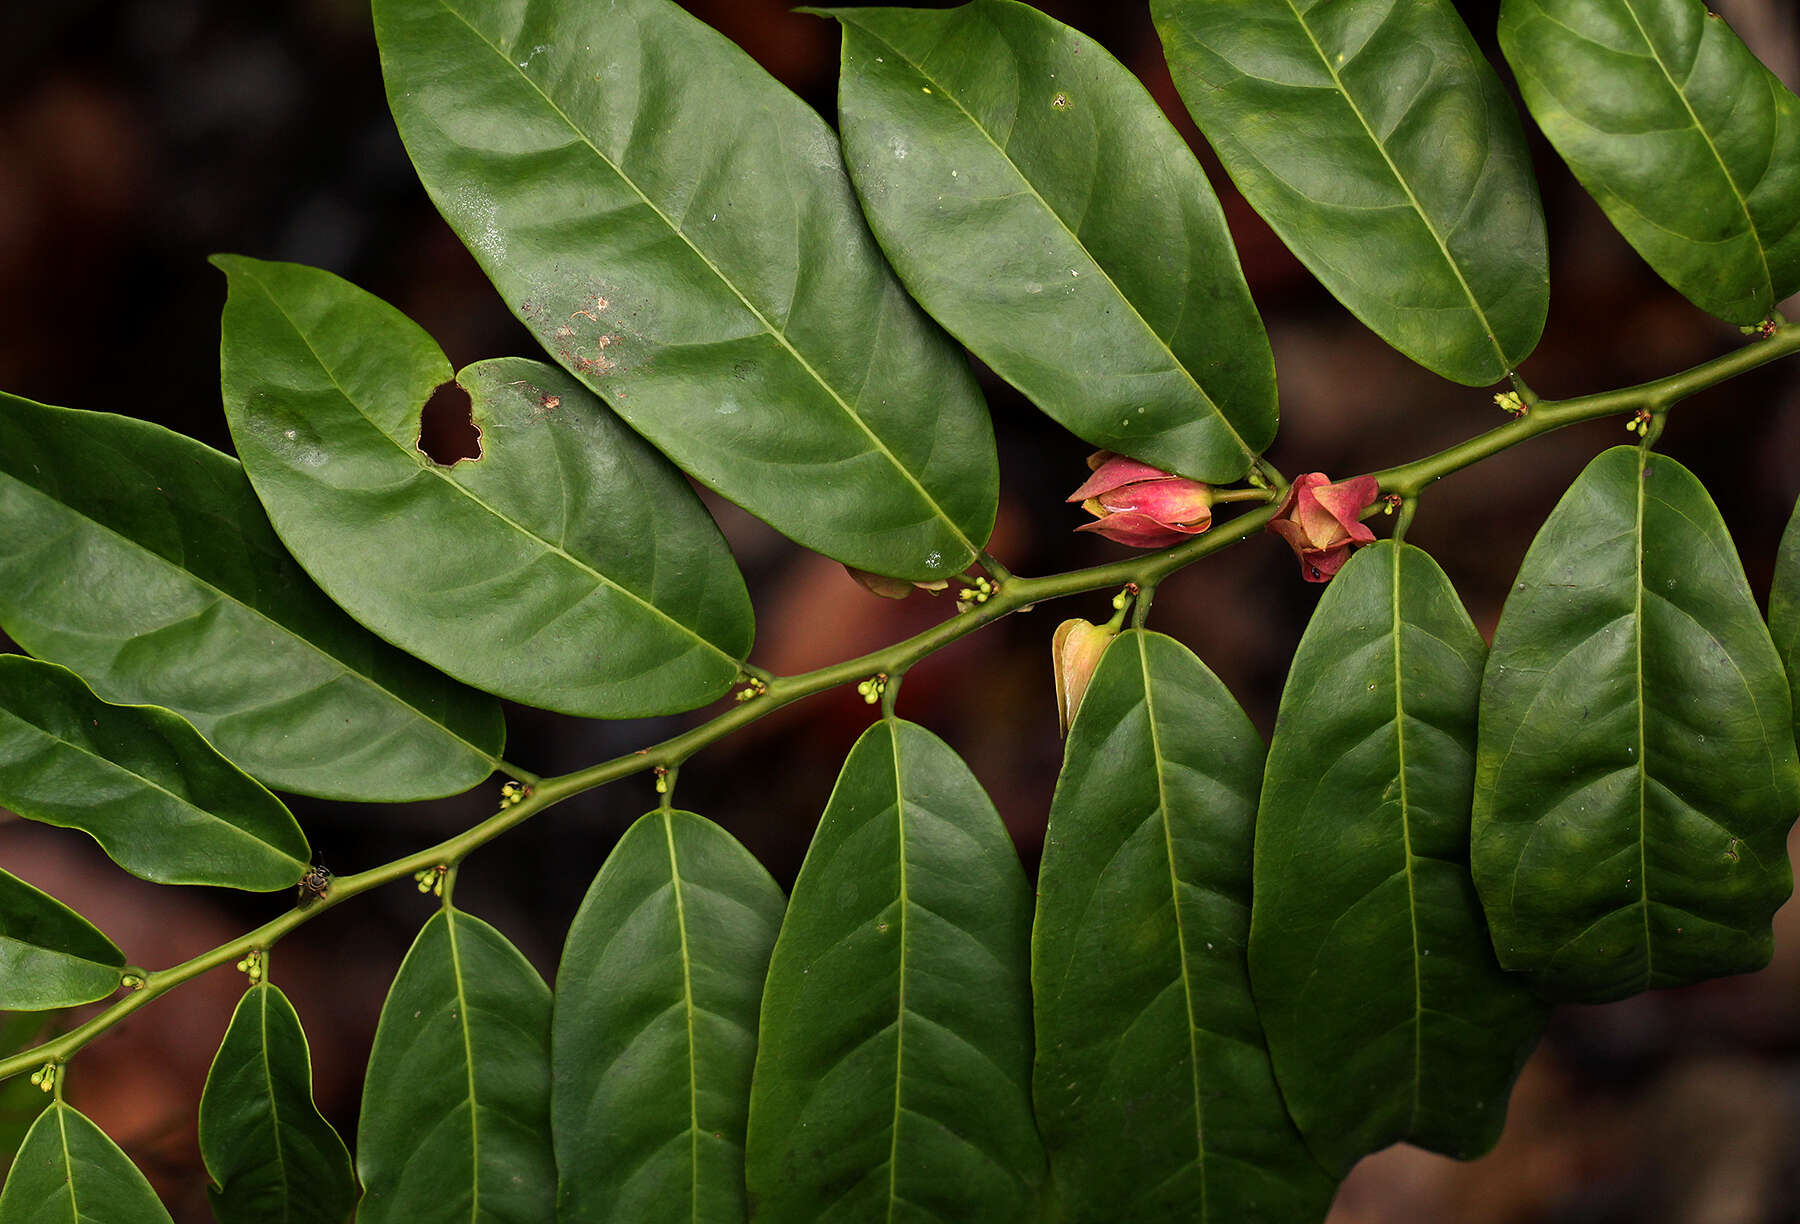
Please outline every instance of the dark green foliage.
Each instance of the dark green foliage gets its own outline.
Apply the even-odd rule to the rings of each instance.
[[[1674,459],[1620,446],[1598,456],[1570,488],[1534,541],[1502,617],[1484,675],[1471,861],[1502,966],[1532,974],[1541,992],[1556,1000],[1597,1001],[1759,968],[1771,957],[1770,917],[1792,889],[1785,837],[1800,808],[1800,778],[1789,698],[1778,657],[1752,599],[1730,537],[1704,487]]]
[[[1620,231],[1654,269],[1698,306],[1734,323],[1759,323],[1778,301],[1800,290],[1800,100],[1761,64],[1723,20],[1700,0],[1504,0],[1499,25],[1500,42],[1535,120]]]
[[[213,1183],[208,1189],[215,1217],[222,1224],[345,1224],[359,1194],[344,1143],[313,1103],[310,1049],[294,1008],[277,988],[265,981],[251,986],[240,1001],[213,1063],[200,1104],[198,1141]]]
[[[558,1168],[559,1221],[677,1221],[742,1219],[746,1210],[743,1152],[763,980],[786,900],[758,862],[723,829],[692,813],[658,810],[637,820],[608,858],[571,926],[557,976],[552,1029],[552,1119]]]
[[[1544,221],[1518,115],[1449,0],[1312,0],[1151,0],[1175,82],[1191,114],[1248,200],[1330,291],[1387,342],[1447,379],[1470,384],[1495,383],[1533,351],[1545,321],[1549,289]]]
[[[358,1224],[459,1222],[476,1219],[504,1224],[540,1224],[554,1217],[556,1178],[550,1135],[550,991],[506,938],[483,921],[447,906],[424,924],[390,989],[371,1051],[358,1129],[357,1172],[366,1192],[357,1214]]]
[[[1768,312],[1800,283],[1800,105],[1697,0],[1503,0],[1500,38],[1535,118],[1624,234],[1681,293],[1762,337],[1686,372],[1570,400],[1498,396],[1515,421],[1355,481],[1355,510],[1283,498],[1291,481],[1263,458],[1279,418],[1271,347],[1207,176],[1145,88],[1100,44],[1015,0],[829,11],[843,40],[836,132],[746,55],[670,0],[374,0],[373,26],[399,133],[431,198],[554,364],[508,355],[462,367],[401,312],[325,270],[226,255],[221,388],[237,459],[143,422],[0,396],[0,627],[30,656],[0,655],[0,812],[81,831],[144,880],[262,890],[243,936],[148,969],[61,901],[0,870],[0,1009],[0,1141],[0,1224],[167,1224],[132,1161],[63,1098],[88,1043],[192,977],[236,962],[251,978],[207,1080],[197,1129],[220,1224],[1319,1224],[1358,1159],[1398,1141],[1469,1159],[1492,1147],[1550,1000],[1599,1001],[1760,967],[1791,878],[1784,845],[1800,804],[1800,505],[1781,545],[1765,625],[1718,510],[1688,470],[1651,449],[1678,401],[1800,348],[1800,330]],[[1455,383],[1515,380],[1547,317],[1546,229],[1517,111],[1450,0],[1151,0],[1175,86],[1242,193],[1326,288],[1397,350]],[[926,685],[988,684],[973,667],[898,686],[915,664],[1001,617],[1076,595],[1118,616],[1054,630],[1057,704],[1074,711],[1033,895],[1002,816],[954,747],[899,715]],[[1086,569],[1022,578],[985,552],[999,496],[994,431],[955,335],[1055,424],[1138,463],[1109,520],[1178,501],[1185,544]],[[1382,496],[1403,538],[1436,480],[1554,428],[1626,413],[1645,446],[1602,453],[1570,488],[1527,555],[1489,651],[1435,560],[1397,538],[1351,552],[1352,514]],[[1281,514],[1338,561],[1292,664],[1268,750],[1231,693],[1182,642],[1153,632],[1158,584]],[[313,1101],[311,1054],[293,1007],[264,977],[270,950],[302,924],[408,878],[441,899],[395,974],[369,1054],[353,1158]],[[732,552],[696,480],[803,545],[896,583],[955,584],[935,626],[860,657],[785,676],[753,664],[754,609]],[[565,937],[554,993],[519,948],[450,902],[484,844],[565,799],[652,770],[661,799],[603,862]],[[667,794],[719,738],[800,699],[853,685],[870,705],[788,899],[729,828],[759,803],[808,819],[768,768],[733,776],[715,826]],[[445,797],[507,775],[485,819],[463,802],[420,814],[437,839],[294,895],[312,851],[276,789],[371,803]],[[621,755],[555,777],[504,760],[500,698],[584,718],[647,718],[691,711],[736,696],[680,726],[588,729]],[[424,454],[426,406],[465,397],[480,453],[453,463]],[[858,611],[811,581],[768,602],[810,628]],[[1051,690],[1039,683],[1007,725],[1048,734]],[[604,819],[565,843],[575,855],[611,832]],[[1039,515],[1065,494],[1014,490]]]
[[[977,355],[1054,418],[1089,442],[1198,479],[1227,483],[1240,477],[1275,435],[1276,415],[1273,361],[1220,210],[1201,168],[1135,77],[1096,43],[1027,6],[1007,0],[981,0],[949,11],[870,8],[831,10],[844,26],[839,112],[850,170],[882,248],[914,295]]]
[[[488,775],[505,738],[497,701],[461,687],[382,643],[350,620],[317,589],[281,546],[237,461],[191,440],[127,417],[54,408],[0,393],[0,628],[37,657],[73,668],[107,701],[160,704],[188,718],[223,753],[266,784],[307,793],[359,800],[414,799],[463,791]]]
[[[1315,1162],[1281,1104],[1244,959],[1250,923],[1252,837],[1264,751],[1256,731],[1224,687],[1184,646],[1164,636],[1130,631],[1109,646],[1080,706],[1052,809],[1040,873],[1032,968],[1037,1038],[1034,1097],[1059,1196],[1072,1224],[1128,1219],[1293,1224],[1324,1219],[1336,1181]]]
[[[870,728],[851,751],[801,870],[769,967],[751,1101],[746,1171],[754,1218],[772,1224],[810,1224],[818,1220],[1034,1221],[1043,1157],[1032,1121],[1030,1093],[1029,890],[1014,851],[990,801],[963,763],[941,740],[914,724],[888,719]]]
[[[100,700],[77,676],[61,667],[17,656],[0,656],[0,804],[32,820],[79,829],[93,837],[117,863],[135,875],[162,883],[209,884],[269,892],[296,884],[311,857],[306,838],[280,800],[221,756],[181,716],[155,706],[116,706]]]
[[[864,569],[920,580],[952,576],[984,545],[994,520],[998,483],[990,424],[964,360],[904,294],[869,235],[846,179],[836,138],[819,117],[726,40],[666,0],[528,6],[519,0],[377,0],[374,19],[394,117],[423,183],[512,309],[555,358],[682,468],[805,545]]]
[[[1477,712],[1485,647],[1446,577],[1425,552],[1383,541],[1354,556],[1331,582],[1297,651],[1281,704],[1257,816],[1255,894],[1250,942],[1251,979],[1285,1101],[1322,1163],[1342,1171],[1368,1153],[1401,1141],[1467,1159],[1486,1153],[1499,1137],[1513,1080],[1539,1034],[1546,1009],[1532,997],[1526,978],[1500,970],[1467,866]]]

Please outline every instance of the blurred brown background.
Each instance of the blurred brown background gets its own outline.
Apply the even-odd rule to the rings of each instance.
[[[455,362],[535,350],[416,185],[386,110],[366,7],[357,0],[293,0],[249,5],[207,0],[8,5],[0,94],[0,388],[47,402],[144,416],[227,448],[217,389],[217,317],[224,285],[204,256],[224,250],[325,266],[393,302],[435,334]],[[1331,1222],[1780,1224],[1800,1215],[1800,909],[1778,917],[1776,963],[1763,973],[1598,1008],[1563,1008],[1522,1080],[1500,1148],[1467,1166],[1402,1147],[1366,1161],[1345,1186]],[[1285,471],[1349,475],[1420,456],[1500,422],[1487,391],[1451,386],[1396,355],[1332,302],[1260,224],[1206,156],[1275,346],[1285,422],[1271,458]],[[1523,373],[1541,394],[1563,398],[1668,374],[1740,344],[1736,330],[1698,313],[1645,268],[1533,132],[1551,234],[1553,299],[1546,339]],[[1104,595],[1015,617],[919,666],[906,683],[901,710],[955,744],[990,790],[1033,870],[1060,754],[1048,664],[1049,632],[1066,615],[1107,616]],[[181,1224],[209,1219],[193,1128],[200,1087],[242,981],[223,971],[190,984],[89,1047],[72,1069],[70,1094],[146,1169]],[[843,691],[789,709],[695,758],[682,773],[679,802],[723,822],[789,884],[845,751],[873,713]],[[310,1030],[320,1104],[351,1137],[364,1058],[386,984],[430,903],[399,885],[323,916],[278,948],[274,965]],[[1705,479],[1731,525],[1759,599],[1800,480],[1800,363],[1790,361],[1693,400],[1673,414],[1661,445]],[[1549,436],[1441,483],[1424,500],[1410,538],[1437,556],[1488,634],[1527,543],[1569,480],[1596,451],[1631,437],[1613,420]],[[1215,557],[1163,585],[1152,624],[1186,641],[1224,678],[1267,734],[1292,651],[1317,596],[1280,543],[1262,538]],[[157,888],[122,875],[82,836],[12,821],[0,825],[0,863],[87,913],[145,966],[170,965],[280,911],[289,899]],[[565,926],[612,841],[655,797],[634,779],[562,805],[479,854],[464,871],[457,899],[502,928],[551,977]],[[873,649],[950,614],[945,601],[880,602],[750,518],[714,501],[752,586],[762,630],[753,661],[789,673]],[[993,552],[1022,574],[1112,559],[1117,546],[1068,532],[1084,518],[1061,499],[1084,475],[1085,448],[986,376],[1001,451],[1003,502]],[[357,872],[474,823],[493,810],[497,782],[456,800],[386,808],[294,801],[324,863]],[[836,28],[770,0],[693,0],[689,4],[829,117],[833,110]],[[512,709],[510,757],[532,770],[557,773],[657,741],[687,720],[607,725]],[[1143,4],[1044,0],[1039,6],[1101,40],[1141,76],[1191,139]],[[1790,0],[1715,1],[1791,87],[1800,64],[1800,21]],[[1459,5],[1490,51],[1496,0]]]

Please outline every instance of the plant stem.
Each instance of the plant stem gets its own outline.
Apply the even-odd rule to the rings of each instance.
[[[426,849],[358,874],[335,878],[326,897],[296,907],[239,938],[165,970],[143,973],[143,985],[70,1031],[0,1061],[0,1080],[51,1062],[64,1062],[90,1041],[165,992],[202,973],[240,959],[253,949],[268,950],[298,926],[362,892],[437,866],[455,867],[466,855],[550,806],[586,790],[659,766],[672,772],[695,752],[792,702],[882,672],[897,680],[915,662],[1002,617],[1045,600],[1137,583],[1146,597],[1162,578],[1260,531],[1275,514],[1278,506],[1264,503],[1177,547],[1071,572],[1037,578],[1017,578],[986,556],[981,563],[1001,584],[989,599],[919,634],[875,652],[806,673],[781,678],[746,664],[744,673],[766,680],[767,691],[733,706],[704,723],[660,743],[566,775],[541,780],[508,765],[502,771],[528,784],[526,796],[471,828]],[[1578,422],[1646,409],[1660,417],[1671,404],[1800,349],[1800,325],[1787,324],[1770,337],[1676,375],[1619,390],[1561,401],[1536,400],[1525,415],[1431,456],[1374,473],[1383,491],[1404,496],[1403,526],[1421,489],[1433,482],[1529,439]],[[1259,468],[1273,484],[1272,497],[1285,493],[1286,482],[1276,470],[1259,460]],[[447,905],[452,883],[447,877],[443,893]]]
[[[1582,421],[1645,409],[1657,414],[1685,398],[1779,358],[1800,351],[1800,326],[1786,325],[1771,336],[1679,374],[1627,388],[1559,401],[1541,400],[1530,406],[1527,413],[1483,434],[1431,456],[1374,473],[1382,490],[1412,498],[1430,483],[1529,439]]]
[[[1238,502],[1268,502],[1275,499],[1272,490],[1251,487],[1243,489],[1225,489],[1212,491],[1211,500],[1214,505]]]
[[[1401,503],[1398,515],[1398,520],[1392,533],[1392,538],[1397,542],[1403,542],[1413,519],[1418,503],[1417,497],[1406,497]]]

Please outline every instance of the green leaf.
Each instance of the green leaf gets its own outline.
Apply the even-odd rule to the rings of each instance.
[[[1204,1224],[1301,1224],[1324,1219],[1336,1184],[1315,1161],[1284,1109],[1270,1064],[1244,960],[1250,920],[1253,825],[1265,752],[1256,731],[1222,684],[1184,646],[1162,635],[1128,630],[1109,645],[1082,699],[1056,789],[1040,868],[1032,963],[1037,1045],[1034,1100],[1068,1224],[1106,1224],[1127,1220],[1181,1220]]]
[[[163,884],[210,884],[264,892],[293,887],[309,865],[310,852],[303,833],[282,802],[222,756],[186,720],[160,707],[112,705],[99,699],[78,677],[64,668],[15,655],[0,656],[0,805],[27,819],[80,830],[92,836],[115,862],[136,876]]]
[[[426,923],[403,962],[383,1008],[370,1057],[357,1136],[357,1170],[366,1192],[357,1214],[358,1224],[461,1222],[476,1219],[497,1224],[541,1224],[554,1218],[556,1175],[550,1135],[550,991],[534,969],[498,931],[480,920],[446,906]]]
[[[1006,829],[974,776],[946,744],[918,725],[886,719],[869,729],[852,749],[803,863],[770,965],[752,1088],[746,1169],[754,1217],[762,1224],[824,1221],[1036,1221],[1043,1157],[1030,1112],[1029,888]]]
[[[126,959],[114,943],[72,909],[7,872],[0,870],[0,1009],[38,1011],[68,1007],[101,999],[118,989]]]
[[[1768,621],[1776,647],[1783,660],[1790,689],[1797,735],[1800,735],[1800,501],[1798,501],[1780,542],[1770,593]]]
[[[1573,484],[1537,535],[1504,609],[1484,675],[1471,857],[1501,965],[1533,974],[1541,994],[1556,1000],[1595,1002],[1762,967],[1771,958],[1771,915],[1792,890],[1785,835],[1800,809],[1800,782],[1789,697],[1775,650],[1750,594],[1733,543],[1709,496],[1693,475],[1671,458],[1620,446],[1598,456]]]
[[[698,815],[661,810],[638,819],[611,853],[573,921],[558,973],[552,1024],[552,1121],[559,1174],[558,1221],[741,1221],[746,1217],[743,1147],[764,975],[786,903],[772,878],[730,834]]]
[[[998,492],[992,430],[966,361],[905,295],[867,232],[831,129],[735,46],[666,0],[546,5],[517,0],[379,0],[373,11],[389,98],[401,136],[428,192],[521,320],[561,362],[686,471],[799,542],[859,568],[911,579],[947,578],[965,568],[992,530]]]
[[[3,1183],[15,1155],[34,1121],[50,1103],[50,1098],[23,1073],[0,1082],[0,1183]],[[0,1056],[11,1056],[50,1035],[49,1029],[61,1013],[32,1012],[16,1014],[0,1013]]]
[[[1500,42],[1533,117],[1618,229],[1660,275],[1702,309],[1738,324],[1759,323],[1778,301],[1800,289],[1800,102],[1701,0],[1504,0],[1499,21]]]
[[[394,650],[350,620],[315,587],[281,546],[236,460],[160,427],[123,417],[54,408],[0,393],[0,626],[28,652],[75,669],[111,702],[155,702],[185,716],[223,753],[270,786],[327,797],[370,801],[422,799],[465,791],[491,773],[505,737],[499,706]]]
[[[844,26],[839,115],[849,169],[878,240],[913,295],[977,355],[1060,423],[1091,443],[1197,479],[1226,484],[1240,478],[1276,433],[1275,375],[1270,350],[1214,193],[1190,150],[1137,79],[1099,44],[1024,4],[980,0],[950,11],[868,7],[825,11]]]
[[[1529,355],[1541,333],[1549,300],[1545,226],[1522,129],[1509,97],[1447,0],[1151,0],[1175,83],[1195,120],[1248,200],[1328,290],[1389,344],[1445,378],[1472,385],[1497,382]]]
[[[143,1176],[116,1144],[82,1114],[58,1100],[37,1117],[17,1154],[0,1197],[0,1224],[170,1224],[170,1217]]]
[[[281,991],[265,981],[251,986],[240,1001],[211,1068],[200,1103],[198,1123],[199,1147],[213,1183],[207,1187],[216,1219],[223,1224],[345,1224],[356,1205],[357,1189],[345,1143],[313,1104],[310,1051],[297,1014]]]
[[[1499,1139],[1513,1082],[1541,1031],[1546,1009],[1531,993],[1528,980],[1498,967],[1467,864],[1478,707],[1485,647],[1442,569],[1419,549],[1384,541],[1360,551],[1331,582],[1311,620],[1289,672],[1266,768],[1258,816],[1249,960],[1254,993],[1284,1100],[1321,1164],[1345,1172],[1359,1157],[1401,1140],[1466,1160],[1486,1152]]]
[[[749,596],[718,530],[682,477],[567,375],[539,363],[510,359],[478,363],[458,375],[482,432],[482,458],[442,468],[418,449],[421,411],[435,388],[453,380],[449,362],[429,336],[389,305],[327,272],[296,265],[217,257],[230,282],[222,352],[226,412],[239,454],[272,520],[303,566],[352,615],[388,639],[460,679],[519,702],[594,717],[634,717],[694,708],[720,695],[735,682],[752,636]]]

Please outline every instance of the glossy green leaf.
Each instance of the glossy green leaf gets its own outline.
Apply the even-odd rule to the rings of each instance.
[[[358,1194],[345,1144],[313,1102],[310,1050],[297,1014],[281,991],[265,981],[251,986],[240,1001],[212,1065],[199,1107],[198,1143],[212,1183],[207,1189],[218,1224],[342,1224],[350,1218]]]
[[[236,460],[160,427],[123,417],[55,408],[0,394],[0,626],[28,652],[78,671],[104,697],[115,702],[154,702],[187,717],[224,754],[272,787],[329,797],[371,801],[427,798],[464,791],[491,773],[505,737],[498,705],[388,647],[348,618],[318,590],[283,548]]]
[[[1485,647],[1446,576],[1426,553],[1384,540],[1354,555],[1328,586],[1292,662],[1270,750],[1258,813],[1249,961],[1254,992],[1279,1083],[1291,1114],[1323,1164],[1343,1172],[1366,1153],[1403,1141],[1466,1160],[1487,1152],[1499,1138],[1513,1081],[1542,1028],[1546,1010],[1523,977],[1499,968],[1467,865],[1478,707]]]
[[[359,1224],[461,1222],[475,1220],[497,1224],[541,1224],[554,1218],[556,1175],[550,1136],[550,990],[522,955],[493,926],[447,907],[427,921],[402,964],[383,1007],[370,1058],[357,1134],[356,1168],[366,1192],[357,1214]]]
[[[1541,333],[1549,300],[1545,224],[1519,119],[1512,102],[1447,0],[1154,0],[1152,10],[1176,84],[1193,117],[1248,200],[1327,289],[1388,343],[1445,378],[1472,385],[1498,382],[1531,352]]]
[[[886,719],[869,729],[850,752],[804,862],[769,966],[752,1090],[746,1168],[754,1219],[765,1224],[865,1221],[1035,1221],[1043,1159],[1030,1108],[1029,888],[1008,834],[976,778],[946,744],[918,725]]]
[[[1674,459],[1619,446],[1597,457],[1574,483],[1536,536],[1503,612],[1484,675],[1471,859],[1501,965],[1533,974],[1549,999],[1595,1002],[1762,967],[1771,957],[1771,915],[1792,890],[1785,835],[1800,809],[1800,779],[1789,698],[1778,658],[1751,596],[1732,541],[1704,487]]]
[[[558,4],[519,0],[378,0],[373,11],[388,93],[400,133],[428,192],[519,317],[549,351],[686,471],[801,543],[860,568],[918,580],[950,577],[970,562],[993,526],[998,483],[991,428],[965,360],[904,294],[868,233],[830,128],[736,47],[667,0]]]
[[[1216,199],[1197,161],[1138,80],[1099,44],[1022,3],[981,0],[953,10],[862,8],[828,10],[844,27],[839,115],[849,169],[879,242],[913,295],[983,360],[1055,419],[1089,442],[1198,479],[1225,484],[1240,478],[1275,434],[1277,415],[1272,357]]]
[[[0,1224],[168,1224],[171,1218],[142,1174],[112,1140],[82,1114],[58,1100],[37,1117],[16,1156],[0,1197]]]
[[[67,1007],[104,998],[119,987],[126,956],[113,942],[72,909],[7,872],[0,870],[0,1010],[37,1011]]]
[[[237,449],[270,517],[302,565],[349,612],[384,637],[473,685],[528,704],[600,718],[669,713],[703,704],[729,689],[750,646],[752,618],[747,592],[717,528],[683,478],[562,371],[518,358],[477,363],[455,377],[470,396],[484,451],[479,459],[442,467],[418,449],[421,413],[434,388],[453,380],[449,363],[433,340],[392,307],[329,273],[297,265],[218,257],[232,287],[224,314],[223,375],[226,410]]]
[[[732,836],[706,819],[683,811],[658,811],[637,820],[610,854],[572,923],[558,973],[552,1023],[552,1119],[559,1178],[558,1221],[628,1221],[636,1223],[744,1220],[746,1213],[743,1149],[763,980],[786,902],[777,884]]]
[[[1800,501],[1798,501],[1780,542],[1770,593],[1768,619],[1773,638],[1784,663],[1793,704],[1796,733],[1800,736]]]
[[[207,884],[262,891],[293,887],[307,868],[311,854],[302,831],[282,802],[222,756],[182,717],[156,706],[116,706],[100,700],[76,675],[59,666],[15,655],[0,656],[0,804],[25,818],[88,832],[115,862],[133,874],[163,884]]]
[[[1250,919],[1253,826],[1265,750],[1255,730],[1223,685],[1183,645],[1161,635],[1129,630],[1108,646],[1079,706],[1052,806],[1039,877],[1032,961],[1037,1047],[1034,1087],[1038,1120],[1068,1224],[1181,1219],[1199,1224],[1303,1224],[1324,1219],[1336,1184],[1316,1162],[1283,1107],[1251,993],[1245,956]]]
[[[1800,289],[1800,101],[1701,0],[1505,0],[1500,13],[1499,40],[1534,119],[1620,231],[1656,271],[1702,309],[1741,325],[1759,322],[1777,302]]]

